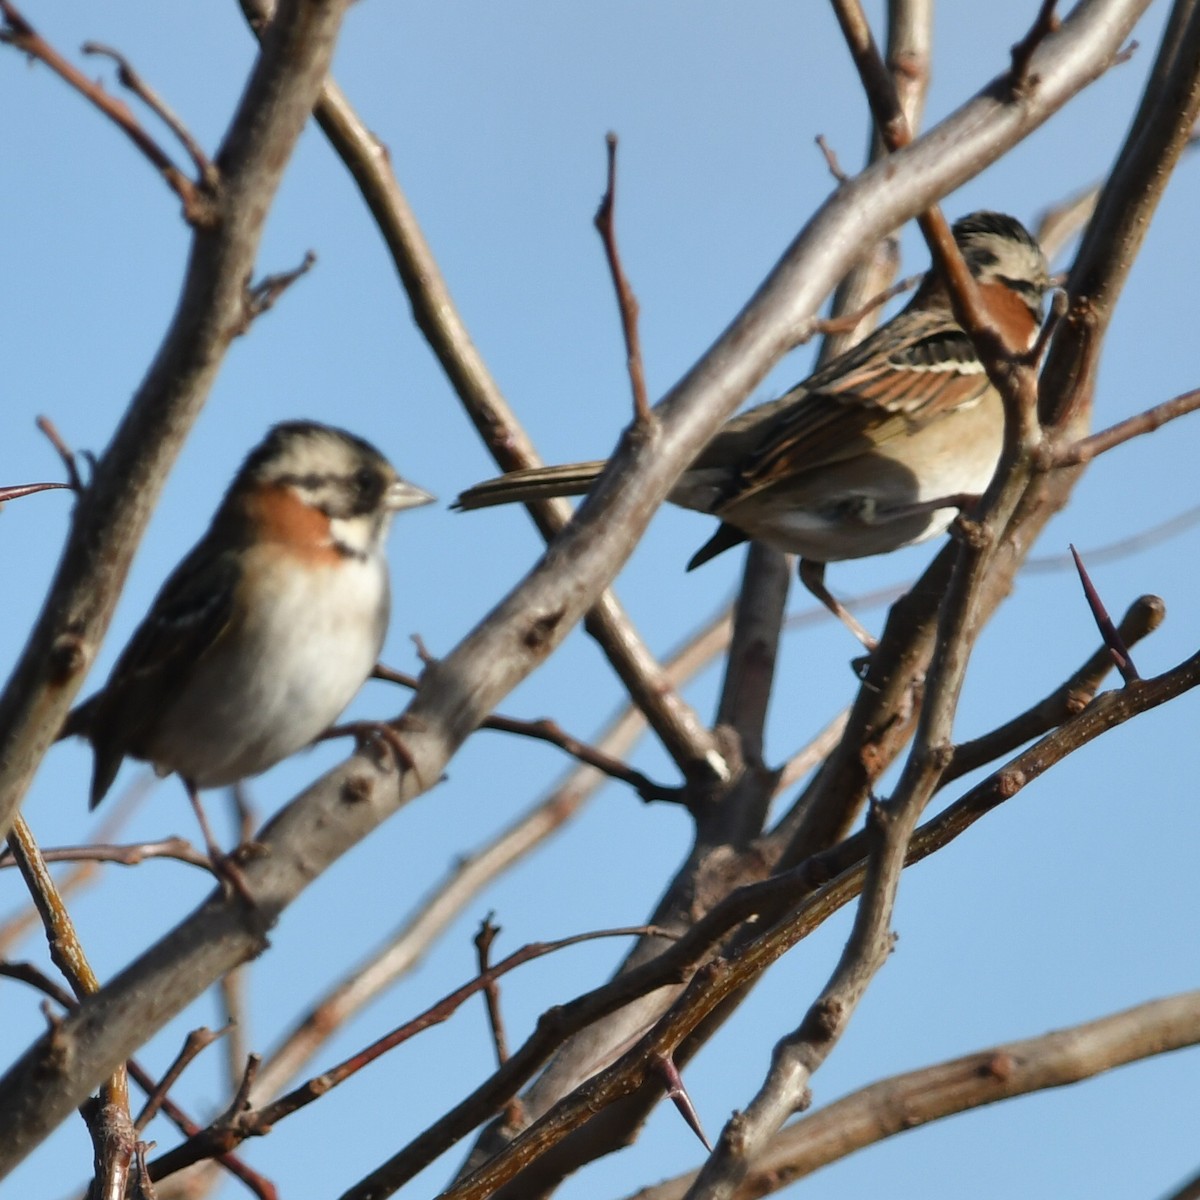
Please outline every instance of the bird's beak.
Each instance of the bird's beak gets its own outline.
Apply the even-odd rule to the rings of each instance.
[[[434,502],[436,497],[417,486],[403,479],[397,478],[387,489],[384,498],[385,504],[388,509],[394,512],[426,505]]]

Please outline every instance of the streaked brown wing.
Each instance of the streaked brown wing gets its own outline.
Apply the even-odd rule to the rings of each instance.
[[[748,443],[756,424],[759,437],[744,447],[737,476],[725,499],[727,503],[817,468],[858,455],[893,438],[910,434],[943,412],[974,399],[984,392],[989,382],[968,338],[946,312],[915,310],[883,328],[779,399],[743,415],[741,428],[729,431]],[[761,413],[761,422],[747,420]]]
[[[232,620],[240,575],[239,558],[235,552],[213,554],[205,542],[201,542],[169,577],[119,659],[104,690],[89,702],[90,734],[98,752],[102,741],[136,751],[147,729],[152,728],[165,703],[186,684],[187,674],[196,661],[218,641]]]

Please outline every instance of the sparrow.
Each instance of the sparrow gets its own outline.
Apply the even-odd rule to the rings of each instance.
[[[799,555],[801,581],[872,650],[875,641],[823,586],[826,563],[886,553],[935,536],[988,488],[1004,444],[1004,407],[969,339],[954,318],[947,289],[938,272],[928,271],[908,305],[871,335],[774,400],[752,408],[728,421],[684,472],[668,497],[672,503],[718,517],[720,527],[688,563],[688,571],[750,538],[782,552]],[[989,312],[1009,352],[1017,355],[1034,347],[1042,323],[1044,297],[1051,285],[1048,263],[1038,243],[1018,220],[1002,213],[978,210],[953,225],[954,238],[987,303]],[[597,461],[515,471],[463,491],[453,506],[462,510],[586,493],[607,462]]]
[[[95,751],[89,806],[95,807],[109,789],[125,756],[149,762],[159,775],[179,774],[197,811],[215,867],[218,857],[196,790],[228,785],[262,772],[312,742],[339,716],[374,668],[388,625],[390,602],[385,540],[395,513],[433,502],[433,496],[401,478],[376,447],[346,431],[307,420],[277,424],[248,455],[222,500],[207,532],[168,578],[118,660],[104,688],[69,713],[60,736],[83,735]]]

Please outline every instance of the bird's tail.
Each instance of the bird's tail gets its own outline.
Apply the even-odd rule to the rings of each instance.
[[[459,495],[452,508],[466,511],[510,503],[518,503],[569,496],[581,495],[587,492],[606,464],[605,460],[525,469],[508,473],[469,488]]]
[[[94,810],[111,786],[121,765],[124,752],[107,745],[107,739],[97,739],[94,734],[94,724],[101,694],[98,693],[69,712],[55,739],[56,742],[72,736],[81,736],[92,744],[94,759],[92,783],[89,796],[89,808]]]

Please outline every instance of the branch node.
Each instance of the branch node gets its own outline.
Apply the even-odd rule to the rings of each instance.
[[[311,270],[317,260],[314,251],[308,250],[297,268],[265,276],[258,284],[247,284],[244,290],[242,316],[231,331],[231,338],[244,334],[256,318],[271,309],[286,290]]]
[[[1038,82],[1038,76],[1030,71],[1031,60],[1039,45],[1049,36],[1058,30],[1060,22],[1055,10],[1057,0],[1042,0],[1041,6],[1033,24],[1025,36],[1011,47],[1011,68],[1008,81],[1010,100],[1017,101],[1026,98]]]

